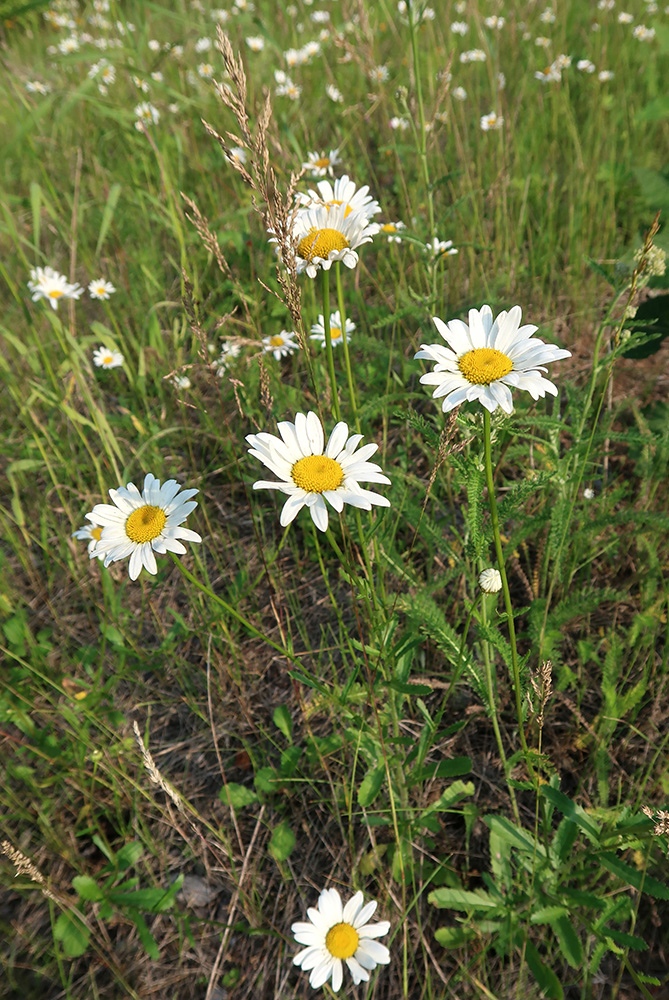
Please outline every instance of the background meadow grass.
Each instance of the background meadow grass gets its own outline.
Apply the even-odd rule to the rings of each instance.
[[[325,885],[364,890],[391,924],[391,966],[374,977],[367,993],[380,998],[666,996],[666,838],[656,838],[640,807],[664,808],[669,792],[667,765],[667,347],[645,358],[611,357],[636,251],[659,209],[668,209],[667,12],[630,0],[631,26],[591,2],[556,3],[552,23],[539,3],[440,3],[418,31],[429,189],[422,170],[421,136],[389,125],[392,118],[419,119],[409,26],[384,0],[252,5],[213,17],[208,4],[111,3],[102,27],[88,4],[71,7],[78,31],[120,43],[49,54],[71,32],[44,19],[45,4],[4,4],[0,230],[3,481],[0,608],[5,662],[0,697],[3,772],[0,824],[8,849],[1,868],[3,995],[32,998],[307,997],[308,976],[293,967],[291,928]],[[237,123],[196,68],[205,61],[224,79],[220,52],[195,50],[198,38],[214,38],[218,20],[245,59],[252,126],[267,91],[274,95],[268,154],[283,190],[309,151],[339,149],[342,169],[381,202],[384,222],[404,221],[410,238],[398,245],[377,236],[344,280],[347,313],[358,324],[350,345],[365,440],[377,441],[392,508],[362,517],[374,567],[374,612],[351,512],[332,529],[351,562],[343,566],[303,512],[284,534],[273,495],[251,493],[259,466],[247,456],[244,436],[321,406],[331,428],[324,356],[312,348],[316,393],[301,352],[280,362],[262,353],[261,337],[291,329],[264,226],[247,187],[200,122],[236,133]],[[532,710],[525,724],[543,791],[535,796],[519,746],[501,602],[475,606],[478,572],[493,560],[481,462],[481,414],[466,405],[443,438],[444,418],[421,384],[415,350],[434,339],[431,315],[451,319],[486,301],[497,311],[518,302],[543,339],[569,348],[573,358],[550,369],[560,396],[536,404],[516,393],[514,415],[492,420],[505,553]],[[255,634],[188,584],[168,559],[133,585],[122,562],[104,570],[70,535],[111,488],[149,472],[201,490],[190,524],[204,538],[183,563],[259,631]],[[57,312],[29,300],[29,268],[49,265],[83,284],[103,274],[118,289],[109,301],[63,302]],[[484,681],[485,662],[495,664],[497,713],[520,812],[514,819]],[[180,191],[194,201],[218,240],[229,270],[221,272],[191,223]],[[550,659],[553,690],[543,721],[529,680]],[[92,367],[92,350],[102,344],[122,351],[126,364],[110,372]],[[331,32],[308,64],[288,68],[284,53],[318,37]],[[302,279],[306,331],[322,310],[318,283]],[[460,253],[435,263],[419,247],[433,237],[453,240]],[[134,107],[147,99],[161,115],[147,135],[134,129]],[[558,84],[533,78],[562,52],[573,58]],[[117,71],[104,96],[88,69],[103,56]],[[275,95],[277,68],[302,88],[298,100]],[[212,363],[230,342],[242,348],[220,376]],[[667,278],[655,277],[641,299],[661,304]],[[504,128],[485,133],[478,120],[495,109]],[[148,46],[151,39],[184,47],[181,56]],[[460,52],[484,50],[485,63],[461,63]],[[650,42],[632,36],[640,22],[656,29]],[[654,307],[658,337],[667,329],[663,306]],[[292,664],[257,633],[294,652]],[[499,32],[484,25],[492,13],[507,19]],[[51,87],[45,96],[25,90],[34,79]],[[133,721],[153,758],[142,761]],[[250,51],[247,36],[263,37],[263,51]],[[454,20],[469,24],[466,37],[450,31]],[[382,65],[388,79],[374,82],[368,71]],[[317,9],[331,12],[327,25],[311,19]]]

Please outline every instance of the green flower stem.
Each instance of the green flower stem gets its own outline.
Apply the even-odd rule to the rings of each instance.
[[[346,313],[344,304],[343,285],[341,274],[341,270],[344,265],[337,263],[336,268],[336,278],[338,307],[340,318],[342,341],[349,392],[349,400],[357,432],[361,433],[357,404],[357,395],[353,378],[350,357],[345,331],[346,323]]]
[[[340,547],[336,541],[330,527],[326,532],[326,536],[332,548],[340,562],[347,572],[351,581],[356,577],[357,571],[346,553]],[[368,597],[362,589],[358,588],[364,602],[369,621],[372,622],[373,610]],[[373,588],[370,576],[370,581],[369,585],[370,591],[373,597]],[[371,573],[371,568],[367,571]]]
[[[333,352],[330,327],[329,276],[329,270],[322,269],[322,287],[323,319],[325,340],[328,368],[331,387],[332,407],[332,412],[337,423],[340,419],[338,395],[334,364]]]
[[[520,816],[514,789],[509,780],[508,765],[499,724],[496,702],[496,696],[490,652],[490,645],[485,638],[482,643],[484,665],[489,702],[489,710],[499,754],[503,767],[515,819],[520,824]],[[487,595],[483,594],[481,613],[483,624],[487,625]]]
[[[513,611],[508,582],[505,569],[494,486],[491,452],[491,420],[489,411],[484,407],[484,450],[485,470],[489,504],[497,562],[501,577],[511,650],[513,680],[519,735],[527,767],[535,784],[536,779],[529,755],[529,751],[524,730],[520,676]]]
[[[222,608],[228,614],[235,619],[253,636],[261,639],[292,662],[301,666],[300,658],[295,656],[292,652],[269,638],[265,634],[242,615],[231,605],[217,595],[206,585],[197,579],[190,571],[186,569],[177,555],[173,553],[169,553],[172,559],[182,574],[188,581]]]

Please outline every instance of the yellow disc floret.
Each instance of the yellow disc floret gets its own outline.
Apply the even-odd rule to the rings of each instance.
[[[129,539],[136,543],[143,543],[151,541],[160,535],[166,523],[166,514],[160,507],[145,505],[133,511],[128,518],[125,524],[125,530]]]
[[[283,337],[279,335],[275,335],[270,338],[270,345],[273,347],[279,347],[283,346],[285,342]]]
[[[313,162],[312,166],[321,169],[327,169],[330,165],[330,157],[323,157],[318,159]]]
[[[314,227],[300,241],[297,248],[298,255],[304,260],[311,261],[316,257],[326,260],[329,259],[329,253],[334,250],[340,251],[350,246],[345,236],[337,230],[328,228],[318,229]]]
[[[335,925],[327,932],[326,939],[326,947],[332,956],[339,959],[346,959],[352,957],[355,953],[357,949],[359,941],[359,936],[356,930],[348,923],[343,922]]]
[[[64,294],[62,290],[57,289],[53,289],[48,292],[48,295],[52,298],[57,299],[63,295]]]
[[[513,365],[511,360],[503,353],[493,348],[477,348],[466,353],[458,358],[458,366],[463,376],[471,383],[488,385],[511,372]]]
[[[319,493],[336,489],[343,483],[344,475],[341,465],[334,460],[324,455],[312,455],[299,460],[292,466],[291,475],[294,482],[297,486],[307,492]]]
[[[96,526],[91,529],[91,537],[96,541],[100,540],[103,528],[102,526]]]
[[[333,341],[338,339],[342,337],[342,332],[340,328],[336,327],[331,327],[330,332],[332,342]]]

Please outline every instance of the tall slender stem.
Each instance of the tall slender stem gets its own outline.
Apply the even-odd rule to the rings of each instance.
[[[242,615],[231,605],[217,595],[205,584],[200,581],[188,570],[175,553],[169,553],[174,562],[184,577],[193,585],[221,607],[232,617],[245,627],[250,634],[261,639],[288,659],[293,663],[300,664],[300,659],[287,649],[271,639]]]
[[[342,264],[337,262],[336,269],[336,277],[338,308],[340,320],[340,325],[349,392],[349,400],[355,423],[357,432],[360,433],[360,425],[357,406],[357,395],[353,378],[350,357],[346,334],[346,315],[343,292],[343,284],[341,274]]]
[[[484,455],[486,480],[496,556],[499,571],[501,576],[511,651],[513,681],[520,742],[525,755],[526,764],[533,781],[536,782],[535,775],[529,756],[529,750],[525,735],[522,708],[522,697],[519,666],[513,612],[508,582],[505,570],[497,507],[495,496],[491,450],[491,420],[489,411],[484,408]]]
[[[340,416],[337,385],[334,367],[334,361],[330,325],[329,270],[322,269],[322,292],[324,333],[328,367],[331,389],[332,412],[336,421],[340,421]]]

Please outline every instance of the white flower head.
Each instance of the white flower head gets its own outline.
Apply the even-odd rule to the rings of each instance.
[[[465,22],[455,21],[451,23],[450,28],[451,32],[458,35],[463,36],[468,33],[469,29],[469,25]]]
[[[93,352],[93,361],[96,367],[108,369],[119,367],[123,365],[124,361],[124,356],[120,352],[101,346]]]
[[[486,115],[482,116],[480,119],[480,127],[484,132],[499,130],[502,128],[504,121],[503,117],[496,114],[497,113],[493,111]]]
[[[591,74],[595,72],[595,66],[590,60],[586,59],[582,59],[577,62],[576,66],[577,70]]]
[[[368,72],[368,77],[372,83],[382,83],[387,81],[389,77],[389,72],[387,66],[384,64],[372,67]]]
[[[374,939],[388,934],[391,925],[387,920],[372,924],[367,922],[375,912],[377,904],[374,900],[364,905],[363,892],[357,892],[344,906],[337,890],[332,888],[321,891],[318,901],[318,908],[309,908],[307,912],[310,922],[296,922],[291,928],[297,943],[306,946],[293,958],[293,963],[306,971],[311,970],[309,981],[312,988],[318,989],[331,979],[333,992],[339,991],[343,981],[343,962],[348,967],[355,985],[369,980],[371,972],[379,965],[387,965],[390,961],[389,949]]]
[[[492,568],[487,568],[480,573],[479,580],[479,584],[484,593],[489,594],[493,594],[499,592],[502,587],[502,579],[499,570]]]
[[[150,472],[145,478],[142,493],[133,483],[108,491],[113,504],[98,504],[85,517],[94,524],[103,528],[94,555],[104,558],[104,565],[129,557],[129,575],[131,580],[136,580],[143,566],[150,574],[156,575],[157,567],[154,552],[184,554],[187,550],[180,540],[202,542],[201,535],[180,525],[198,504],[190,498],[197,494],[197,489],[185,490],[178,495],[181,487],[175,480],[168,480],[162,485]]]
[[[383,224],[379,226],[379,234],[386,237],[388,243],[402,243],[401,231],[406,229],[405,222],[399,221],[393,223],[391,222]]]
[[[359,486],[360,481],[389,484],[390,480],[383,474],[379,466],[368,461],[378,446],[372,442],[356,451],[363,437],[359,434],[349,435],[348,425],[344,421],[336,424],[326,444],[322,425],[315,412],[296,414],[295,422],[284,421],[277,424],[280,438],[268,433],[247,435],[246,440],[251,446],[249,452],[279,477],[279,481],[256,481],[253,489],[275,489],[289,496],[279,516],[282,528],[291,523],[301,509],[306,506],[316,527],[323,532],[328,528],[328,510],[326,501],[340,514],[345,504],[369,511],[373,505],[389,507],[390,503],[386,498]]]
[[[432,397],[443,397],[442,410],[447,412],[464,402],[477,400],[492,413],[499,405],[507,414],[513,411],[511,388],[527,390],[535,400],[548,394],[557,395],[557,387],[540,374],[546,371],[544,364],[571,356],[571,352],[534,338],[537,326],[521,324],[521,309],[518,305],[494,318],[490,306],[484,305],[481,310],[469,310],[468,324],[458,319],[446,323],[434,316],[434,324],[447,345],[423,345],[414,358],[424,358],[436,363],[434,370],[420,377],[421,383],[436,386]]]
[[[283,357],[291,355],[296,351],[300,349],[300,345],[295,339],[295,332],[282,330],[280,334],[264,337],[262,341],[265,353],[272,353],[275,359],[279,360]]]
[[[329,319],[330,325],[330,336],[333,349],[338,346],[345,338],[346,343],[350,343],[350,335],[355,329],[355,323],[347,317],[343,332],[339,309],[331,314]],[[319,342],[322,348],[326,348],[326,342],[324,320],[324,314],[318,314],[318,322],[312,324],[311,329],[310,339]]]
[[[453,247],[452,240],[440,240],[435,237],[430,243],[425,244],[425,250],[430,253],[436,258],[440,258],[458,254],[458,249]]]
[[[32,301],[36,302],[41,298],[45,298],[55,311],[58,307],[58,301],[62,298],[70,298],[78,300],[83,292],[83,288],[78,283],[72,284],[68,282],[64,275],[60,274],[48,266],[44,268],[39,267],[31,269],[28,287],[32,294]]]
[[[309,171],[312,177],[324,177],[327,175],[332,176],[334,168],[341,162],[338,149],[333,149],[328,153],[309,152],[307,161],[302,163],[302,169]]]
[[[51,88],[49,85],[37,80],[27,81],[25,85],[26,91],[30,93],[37,93],[42,96],[46,96],[50,92]]]
[[[344,99],[343,95],[336,85],[332,84],[328,84],[326,87],[326,94],[333,102],[338,103],[343,103]]]
[[[262,36],[246,36],[246,42],[251,51],[258,52],[264,50],[265,41]]]
[[[190,379],[188,376],[184,375],[175,374],[170,380],[177,390],[185,390],[190,388],[192,384]]]
[[[135,126],[138,131],[145,131],[151,125],[157,125],[160,118],[160,114],[156,108],[151,103],[145,102],[141,102],[133,109],[136,116]]]
[[[594,499],[595,493],[593,489],[587,486],[583,491],[583,497],[588,500]]]
[[[366,242],[370,242],[377,229],[375,225],[370,225],[366,217],[358,212],[348,212],[344,204],[331,207],[321,205],[298,211],[293,224],[292,236],[296,246],[296,269],[298,274],[304,273],[314,279],[319,269],[329,270],[334,262],[340,261],[348,268],[354,268],[358,262],[357,248]]]
[[[465,88],[461,86],[456,86],[452,92],[452,97],[456,100],[461,102],[467,100],[467,93]]]
[[[110,282],[102,278],[91,280],[88,286],[88,290],[91,298],[103,300],[109,299],[110,295],[116,291],[115,286]]]
[[[103,551],[96,551],[103,528],[92,524],[86,524],[72,533],[72,537],[82,540],[88,541],[87,550],[90,558],[96,557],[102,561],[105,557]]]
[[[307,194],[302,193],[298,195],[299,204],[306,207],[324,206],[329,209],[337,206],[344,205],[346,218],[353,212],[361,213],[368,220],[381,211],[381,205],[370,196],[368,184],[357,189],[355,182],[345,174],[332,183],[328,180],[322,180],[317,183],[317,191],[310,189]]]

